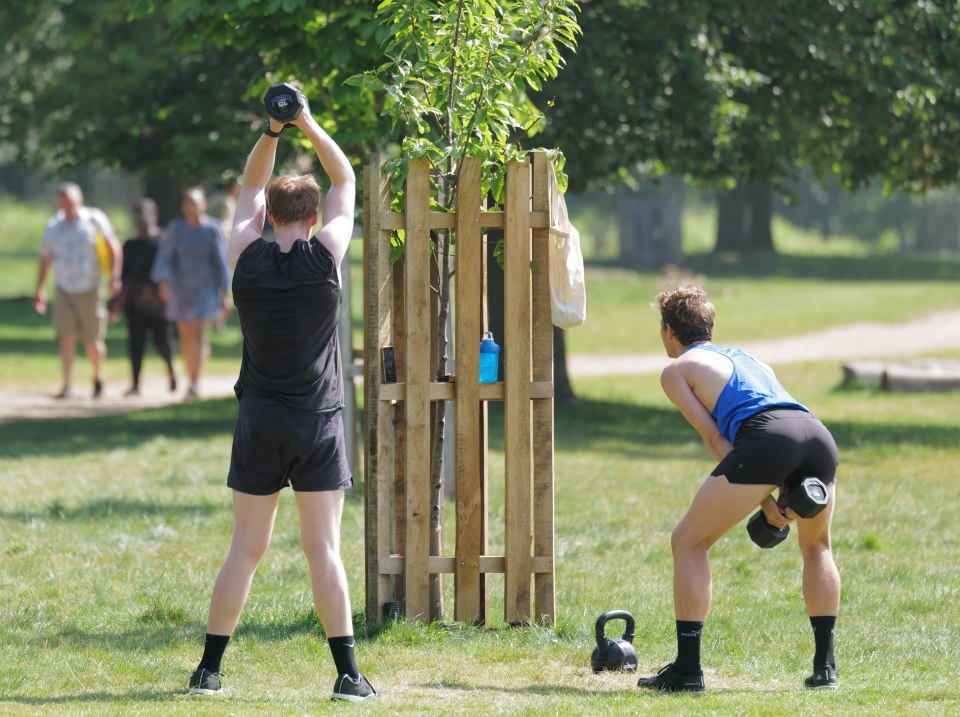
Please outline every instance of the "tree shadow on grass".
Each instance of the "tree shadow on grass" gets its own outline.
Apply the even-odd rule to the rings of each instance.
[[[77,418],[14,421],[0,424],[0,458],[23,458],[33,456],[63,456],[105,451],[120,448],[133,448],[142,443],[160,437],[176,440],[200,440],[216,436],[231,436],[234,430],[236,415],[236,400],[232,398],[199,401],[119,414]]]
[[[134,702],[168,702],[176,693],[169,690],[165,691],[153,689],[125,689],[120,693],[100,692],[61,695],[56,697],[31,697],[7,694],[0,692],[0,702],[7,702],[24,705],[39,706],[69,705],[76,703],[87,704],[121,702],[125,703]]]
[[[168,519],[177,519],[192,515],[210,515],[214,513],[230,510],[229,504],[221,502],[197,503],[166,503],[143,500],[111,497],[92,500],[73,507],[67,507],[55,500],[44,508],[35,510],[0,510],[0,521],[16,521],[26,523],[35,520],[48,519],[72,522],[94,521],[98,522],[108,518],[134,518],[152,516],[161,516]]]

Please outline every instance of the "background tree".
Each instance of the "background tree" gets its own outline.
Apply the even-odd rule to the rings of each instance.
[[[570,69],[544,86],[541,98],[556,100],[545,131],[545,141],[564,146],[574,182],[675,173],[722,192],[717,251],[771,249],[769,186],[779,187],[802,167],[811,167],[815,178],[835,177],[846,189],[862,188],[878,177],[891,189],[919,192],[957,182],[960,160],[954,149],[960,130],[960,5],[951,2],[905,3],[898,0],[866,0],[851,5],[840,0],[773,0],[758,5],[744,0],[604,0],[583,0],[580,22],[585,34],[576,55],[566,54]]]
[[[0,64],[0,94],[16,100],[0,104],[0,141],[15,145],[20,165],[63,175],[91,165],[120,169],[144,178],[148,193],[160,201],[167,217],[179,210],[179,189],[187,183],[217,182],[239,171],[237,145],[250,143],[253,123],[263,115],[256,104],[243,95],[260,68],[260,58],[237,47],[220,50],[201,43],[188,47],[171,43],[171,27],[160,17],[139,20],[127,18],[128,3],[117,0],[89,0],[71,3],[54,0],[38,0],[32,3],[7,3],[0,12],[0,22],[8,36]]]

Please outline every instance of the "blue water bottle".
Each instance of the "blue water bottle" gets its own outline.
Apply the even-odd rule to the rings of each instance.
[[[499,366],[499,360],[498,355],[501,347],[494,341],[493,334],[488,331],[483,334],[480,346],[480,360],[479,383],[496,383],[498,380]]]

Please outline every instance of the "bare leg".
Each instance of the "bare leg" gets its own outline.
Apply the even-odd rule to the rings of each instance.
[[[205,321],[182,321],[177,323],[185,369],[192,388],[196,389],[199,381],[204,360],[204,347]]]
[[[94,380],[98,381],[102,380],[102,366],[106,356],[107,350],[105,341],[101,339],[95,339],[97,340],[84,342],[84,347],[87,358],[90,360],[93,370],[93,374]]]
[[[62,376],[62,385],[64,389],[69,388],[71,383],[72,366],[74,361],[75,351],[76,337],[71,335],[69,336],[60,335],[58,338],[58,345],[61,362]]]
[[[231,636],[235,629],[249,592],[257,565],[268,548],[276,515],[280,492],[267,496],[255,496],[233,491],[235,523],[233,538],[229,553],[219,573],[214,586],[208,617],[207,633],[215,635]]]
[[[341,517],[344,503],[344,492],[340,490],[315,492],[295,492],[301,527],[301,544],[310,568],[315,606],[328,638],[353,635],[353,630],[347,582],[339,547]]]
[[[711,603],[711,576],[706,554],[714,543],[754,509],[775,487],[768,485],[742,485],[729,483],[725,476],[711,476],[703,483],[686,514],[673,532],[671,540],[674,564],[674,603],[676,620],[705,622]]]
[[[830,527],[835,504],[835,483],[827,487],[831,497],[827,507],[812,519],[801,519],[797,521],[799,545],[803,559],[803,575],[802,586],[803,594],[809,616],[834,616],[838,615],[841,587],[840,576],[833,558],[830,539]]]

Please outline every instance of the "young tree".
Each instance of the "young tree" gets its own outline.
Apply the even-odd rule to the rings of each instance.
[[[544,118],[527,93],[540,88],[543,82],[556,76],[562,65],[560,46],[574,48],[578,29],[573,0],[517,0],[507,3],[490,0],[382,0],[376,17],[390,32],[382,50],[388,60],[375,70],[353,78],[351,83],[385,96],[384,113],[403,137],[400,152],[385,168],[396,177],[398,192],[409,160],[424,157],[432,164],[437,201],[442,207],[453,208],[458,165],[463,156],[481,157],[483,169],[482,188],[498,203],[502,198],[506,163],[523,158],[527,152],[523,145],[526,136],[538,130]],[[450,305],[451,254],[452,232],[439,233],[433,254],[437,269],[438,314],[434,317],[437,341],[436,370],[439,376],[447,373],[447,340],[445,328]],[[432,551],[439,551],[442,533],[444,410],[436,411],[432,465]],[[431,595],[432,618],[443,615],[442,590],[438,579]]]

